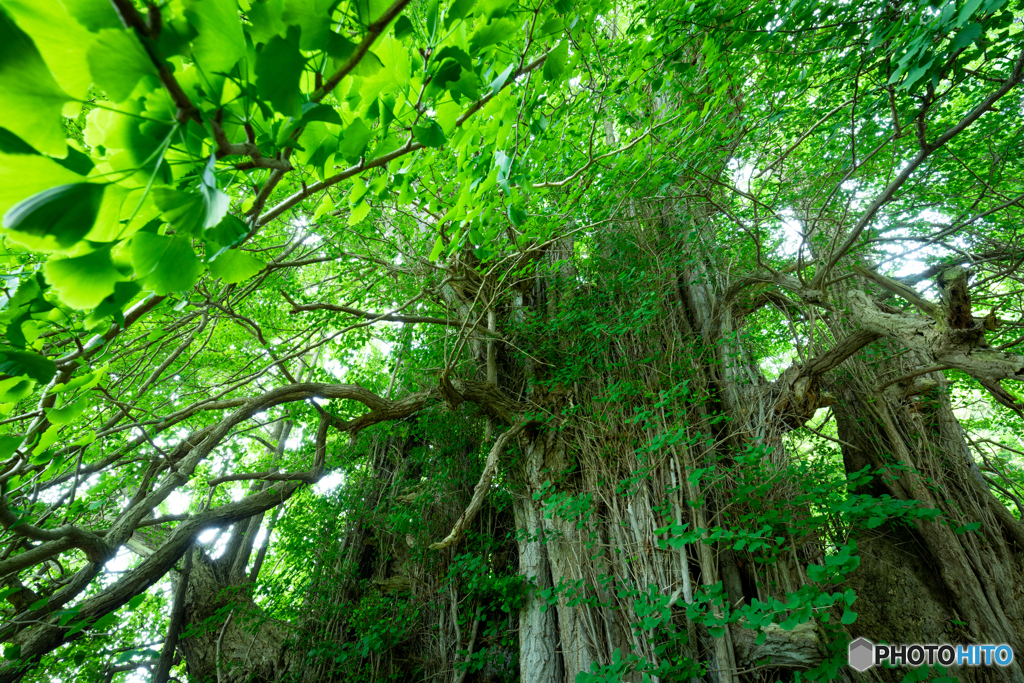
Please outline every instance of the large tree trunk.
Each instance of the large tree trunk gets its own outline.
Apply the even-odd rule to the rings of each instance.
[[[536,680],[563,681],[564,659],[558,649],[559,638],[557,630],[555,610],[550,609],[541,592],[552,588],[550,564],[544,544],[542,513],[540,506],[531,497],[516,503],[516,527],[518,532],[519,566],[520,574],[534,585],[538,591],[528,591],[518,616],[519,624],[519,670],[522,681]]]
[[[962,428],[953,413],[947,395],[948,386],[940,379],[899,386],[881,397],[862,381],[848,381],[836,386],[841,397],[835,406],[846,469],[852,474],[866,466],[887,471],[868,485],[872,494],[917,501],[943,511],[945,519],[908,525],[892,522],[856,533],[862,562],[848,581],[858,594],[858,619],[850,634],[893,643],[1006,643],[1018,651],[1024,641],[1023,586],[1024,576],[1024,528],[990,492],[968,449]],[[962,681],[1024,681],[1024,670],[1016,659],[1008,669],[960,668],[956,673]],[[884,680],[900,680],[895,671],[878,671]],[[955,534],[956,526],[976,525],[976,529]]]
[[[536,546],[520,542],[522,566],[540,577],[549,568],[555,591],[548,600],[557,616],[557,629],[540,621],[537,602],[530,603],[521,618],[520,648],[523,681],[556,680],[560,663],[566,683],[596,667],[619,671],[624,681],[640,681],[643,674],[700,676],[705,680],[728,683],[739,680],[738,672],[771,655],[775,669],[809,669],[822,661],[815,628],[765,629],[766,643],[754,643],[757,634],[735,624],[716,635],[685,617],[684,609],[697,593],[723,582],[727,601],[707,608],[715,618],[728,619],[730,609],[769,591],[779,598],[800,586],[797,567],[783,563],[771,568],[775,588],[757,593],[757,577],[743,572],[729,545],[690,543],[673,550],[658,530],[676,523],[706,530],[720,522],[718,510],[728,505],[728,491],[704,489],[690,477],[700,468],[727,469],[734,449],[754,442],[767,446],[764,466],[766,479],[787,459],[781,440],[786,425],[775,419],[771,389],[750,361],[741,343],[719,343],[734,333],[729,311],[716,308],[721,284],[706,268],[659,270],[644,281],[646,301],[633,292],[602,310],[608,299],[588,300],[547,283],[542,288],[546,317],[556,319],[559,305],[579,307],[614,329],[613,320],[632,318],[633,307],[648,305],[659,311],[652,317],[596,341],[579,338],[553,341],[565,365],[592,367],[568,387],[541,374],[534,397],[552,415],[573,408],[586,428],[548,429],[522,439],[526,456],[523,498],[517,518],[520,537],[541,539],[542,559],[535,559]],[[666,449],[645,449],[653,437],[683,428],[687,438]],[[619,398],[608,398],[609,387],[627,383],[636,389]],[[561,653],[559,665],[537,657],[537,651]],[[651,412],[641,425],[635,415],[645,409]],[[580,359],[581,348],[597,357]],[[778,487],[774,495],[785,497],[785,487]],[[546,576],[537,586],[548,588]],[[673,632],[673,646],[664,647]]]
[[[185,631],[195,633],[178,641],[184,655],[190,680],[224,683],[246,682],[259,683],[282,680],[293,667],[291,659],[294,654],[288,646],[287,625],[266,619],[242,586],[229,585],[223,567],[201,550],[194,550],[193,566],[189,575],[185,606]]]
[[[729,284],[709,262],[694,262],[676,271],[677,294],[646,281],[665,309],[655,323],[615,335],[600,353],[610,354],[649,395],[664,397],[682,377],[671,378],[670,365],[682,361],[689,371],[688,433],[712,437],[673,447],[652,460],[643,456],[643,444],[654,432],[669,431],[672,421],[652,410],[646,437],[631,418],[655,402],[627,397],[618,412],[602,408],[609,387],[624,378],[613,371],[580,379],[553,401],[549,411],[557,415],[567,402],[588,418],[589,429],[535,437],[528,445],[526,506],[537,496],[545,499],[539,518],[521,515],[521,532],[543,535],[552,584],[588,586],[585,590],[554,591],[558,630],[543,630],[546,651],[560,651],[567,683],[593,665],[607,667],[630,654],[644,659],[646,672],[658,671],[662,658],[702,660],[704,680],[729,682],[749,679],[743,672],[769,656],[776,671],[811,668],[823,662],[826,636],[809,621],[790,631],[768,626],[764,643],[754,643],[757,633],[734,624],[717,637],[673,611],[674,617],[692,637],[685,653],[658,650],[659,632],[637,628],[658,598],[672,595],[677,608],[684,604],[683,587],[713,586],[720,581],[732,609],[752,600],[785,599],[807,583],[806,564],[823,564],[827,538],[808,544],[768,566],[758,567],[746,551],[733,551],[728,543],[685,545],[680,552],[667,552],[656,531],[676,518],[703,530],[724,522],[723,511],[732,505],[727,481],[733,455],[752,445],[762,449],[762,481],[783,474],[790,460],[782,437],[833,400],[847,472],[902,463],[889,479],[877,478],[867,492],[913,501],[944,512],[944,520],[911,519],[851,530],[861,554],[861,566],[834,590],[855,589],[857,620],[845,629],[847,636],[896,643],[1021,643],[1024,621],[1020,608],[1022,525],[991,495],[967,449],[963,433],[944,394],[934,391],[921,398],[902,385],[880,396],[871,387],[879,370],[851,360],[833,374],[825,392],[815,376],[797,393],[791,383],[766,381],[751,358],[725,294]],[[959,672],[961,680],[1022,680],[1018,663],[1009,669],[972,669]],[[706,490],[688,480],[701,467],[719,473],[724,487]],[[784,506],[796,484],[781,480],[764,495]],[[596,502],[587,518],[574,517],[568,502],[592,495]],[[614,576],[614,585],[628,590],[601,594],[602,576]],[[878,670],[882,680],[901,680],[906,671]],[[954,533],[954,527],[980,522],[979,532]],[[636,488],[625,493],[614,485],[632,476]],[[728,617],[729,608],[709,607],[714,616]],[[665,508],[675,495],[679,498],[678,514]],[[523,658],[538,645],[521,641]],[[914,368],[886,368],[899,376]],[[843,666],[836,675],[858,678]]]

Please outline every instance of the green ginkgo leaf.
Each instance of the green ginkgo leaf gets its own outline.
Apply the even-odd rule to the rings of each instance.
[[[544,78],[549,81],[557,78],[565,71],[568,60],[568,41],[563,40],[554,49],[549,52],[545,61],[543,72]]]
[[[338,151],[347,161],[352,162],[358,161],[359,158],[363,153],[373,133],[365,124],[362,119],[356,119],[345,131],[338,147]]]
[[[349,218],[348,223],[351,226],[356,225],[364,220],[369,213],[371,208],[367,202],[363,201],[352,208]]]
[[[394,34],[396,38],[401,39],[408,35],[412,34],[414,31],[414,26],[407,16],[401,16],[395,24],[394,27]]]
[[[70,95],[80,99],[85,98],[92,83],[90,71],[86,66],[86,55],[92,42],[89,32],[69,12],[65,2],[40,2],[36,0],[2,0],[4,9],[23,31],[30,35],[43,60],[59,86]]]
[[[54,361],[42,355],[29,351],[24,351],[7,347],[0,347],[0,372],[12,376],[20,376],[25,375],[30,377],[39,383],[46,384],[52,379],[56,372],[56,366]]]
[[[508,206],[508,216],[510,220],[516,228],[520,227],[526,222],[527,216],[527,212],[521,208],[513,205]]]
[[[201,232],[205,223],[205,209],[202,197],[196,194],[184,192],[165,187],[158,187],[153,189],[152,194],[154,202],[162,212],[163,219],[170,223],[178,234],[198,236]]]
[[[4,436],[0,438],[0,460],[5,460],[11,456],[21,445],[24,439],[22,436]]]
[[[477,0],[454,0],[445,17],[445,27],[447,28],[457,20],[465,18],[471,14]]]
[[[199,192],[203,199],[205,212],[203,225],[204,229],[211,228],[219,224],[226,215],[230,206],[230,197],[218,189],[215,175],[216,155],[211,155],[201,177],[201,182],[199,186]]]
[[[246,45],[241,24],[238,19],[238,6],[236,0],[191,0],[186,3],[185,15],[197,32],[197,36],[192,42],[192,57],[198,67],[208,75],[229,71],[246,52]]]
[[[447,89],[449,83],[457,82],[461,78],[462,69],[461,65],[452,58],[443,62],[431,82],[431,87],[441,90]]]
[[[335,205],[331,197],[325,194],[324,198],[321,201],[314,213],[313,218],[313,222],[317,222],[322,216],[334,210],[335,209]]]
[[[223,252],[210,262],[210,271],[213,276],[217,277],[227,284],[234,284],[253,277],[266,267],[266,263],[255,257],[236,249],[230,249]]]
[[[473,63],[469,55],[461,48],[454,46],[446,46],[439,51],[434,57],[435,62],[442,62],[446,59],[451,59],[457,62],[466,70],[471,71],[473,67]]]
[[[299,49],[299,27],[289,26],[287,32],[287,37],[273,36],[257,53],[255,69],[258,95],[271,104],[275,110],[289,116],[295,115],[300,105],[299,84],[305,65],[305,59]]]
[[[470,53],[475,54],[488,47],[496,44],[504,40],[511,35],[517,30],[518,26],[515,22],[507,19],[503,19],[489,23],[483,26],[474,33],[470,39]]]
[[[489,84],[492,94],[497,94],[504,86],[515,69],[515,63],[511,64]]]
[[[20,376],[0,380],[0,402],[8,403],[12,403],[20,401],[29,396],[36,385],[35,381],[29,378]]]
[[[49,420],[56,425],[66,425],[72,423],[82,415],[89,406],[89,397],[86,395],[74,402],[61,408],[51,409],[47,415]]]
[[[307,103],[303,105],[302,123],[307,123],[317,121],[339,125],[343,125],[343,121],[335,108],[328,105]]]
[[[105,299],[86,317],[85,324],[86,328],[91,330],[103,324],[111,318],[120,325],[124,324],[123,309],[142,289],[139,283],[134,281],[116,283],[113,294]]]
[[[227,215],[215,226],[206,230],[204,234],[204,239],[213,242],[220,248],[228,248],[237,245],[248,234],[249,230],[245,223],[237,217],[231,214]]]
[[[977,23],[972,23],[961,29],[953,40],[950,45],[950,51],[957,51],[968,46],[980,37],[983,32],[983,27]]]
[[[381,17],[391,4],[388,0],[354,0],[352,3],[355,7],[357,11],[359,20],[363,25],[369,25]]]
[[[84,310],[94,308],[114,292],[116,283],[129,279],[117,269],[111,260],[109,248],[104,248],[83,256],[56,260],[51,258],[43,267],[44,275],[62,302],[74,309]]]
[[[548,36],[559,33],[564,29],[564,21],[559,17],[552,17],[543,24],[540,30],[540,35]]]
[[[79,24],[89,31],[94,33],[106,28],[114,28],[121,27],[122,23],[111,3],[105,0],[61,0],[60,4],[65,8],[69,15],[75,19]]]
[[[153,200],[162,213],[164,219],[173,225],[176,234],[197,237],[201,236],[203,230],[217,226],[224,219],[231,199],[214,185],[212,173],[208,169],[204,174],[204,179],[200,186],[200,193],[185,192],[165,187],[154,188],[152,192]]]
[[[332,21],[332,13],[338,5],[338,0],[284,0],[283,4],[282,19],[283,23],[301,28],[301,39],[298,47],[305,51],[317,51],[327,49],[333,35],[339,35],[330,29],[336,23]]]
[[[413,128],[413,133],[417,141],[427,147],[438,148],[444,145],[446,140],[443,130],[436,121],[429,120],[424,123]]]
[[[57,83],[32,40],[4,12],[0,11],[0,100],[3,104],[4,121],[3,126],[42,153],[61,158],[65,157],[67,148],[62,120],[62,111],[65,103],[71,98]]]
[[[435,262],[440,256],[444,249],[444,243],[440,234],[435,241],[435,243],[428,257],[430,261]]]
[[[12,152],[0,153],[0,214],[5,213],[12,207],[35,194],[58,185],[77,183],[81,182],[81,176],[48,157],[36,154],[29,147],[28,154]],[[19,143],[25,145],[20,139],[11,137]]]
[[[4,216],[3,227],[42,240],[50,237],[56,245],[63,249],[69,248],[81,240],[92,228],[98,216],[106,185],[86,183],[73,183],[54,187],[35,194],[11,208]],[[37,248],[45,246],[40,244]]]
[[[190,242],[187,238],[180,236],[165,236],[141,232],[132,237],[130,245],[131,260],[137,274],[144,277],[147,288],[162,296],[174,291],[184,291],[192,288],[204,270],[204,266],[195,254]]]
[[[134,90],[140,79],[149,75],[156,75],[156,69],[137,37],[123,30],[117,29],[105,29],[99,33],[88,53],[88,65],[97,86],[103,90],[112,101],[120,103],[127,100]]]

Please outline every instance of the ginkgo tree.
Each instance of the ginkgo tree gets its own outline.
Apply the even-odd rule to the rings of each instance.
[[[145,670],[154,681],[487,680],[859,680],[844,666],[847,641],[1007,643],[1024,652],[1021,498],[1021,210],[1021,7],[1006,0],[939,2],[664,2],[413,0],[0,0],[0,207],[3,247],[0,370],[1,680],[135,680]],[[970,669],[961,680],[989,680],[990,670]],[[878,670],[880,680],[903,681],[903,671]],[[1024,681],[1019,662],[998,674]]]

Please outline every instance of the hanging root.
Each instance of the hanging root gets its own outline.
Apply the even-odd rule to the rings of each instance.
[[[458,540],[464,530],[473,520],[481,508],[496,470],[499,456],[510,439],[520,433],[526,426],[525,422],[514,427],[498,437],[490,451],[479,481],[475,487],[473,496],[469,504],[454,526],[451,532],[443,540],[430,545],[431,549],[439,550],[448,547]]]

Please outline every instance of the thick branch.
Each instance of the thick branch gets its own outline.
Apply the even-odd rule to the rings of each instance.
[[[863,292],[853,291],[848,294],[847,299],[853,319],[864,331],[892,339],[906,347],[922,353],[936,363],[963,371],[981,381],[996,382],[1006,379],[1024,382],[1024,356],[996,351],[979,346],[983,341],[982,327],[978,326],[967,330],[949,329],[923,317],[896,314],[884,312]]]
[[[406,417],[421,409],[434,398],[437,390],[428,390],[393,401],[387,400],[360,386],[308,383],[283,386],[256,397],[217,402],[217,407],[239,407],[214,427],[206,428],[182,440],[174,450],[171,459],[176,466],[170,473],[167,481],[135,505],[124,511],[102,535],[72,527],[52,530],[29,528],[30,533],[40,532],[36,540],[47,541],[38,546],[0,562],[0,575],[22,570],[77,546],[98,559],[106,558],[128,539],[137,528],[144,524],[143,518],[191,475],[192,469],[238,424],[259,412],[284,403],[318,398],[355,400],[370,408],[370,412],[349,421],[335,421],[335,426],[355,436],[360,430],[377,423]],[[0,520],[10,527],[16,520],[3,504]]]
[[[850,268],[859,275],[877,284],[888,291],[904,299],[937,321],[942,321],[944,317],[942,307],[926,300],[911,287],[903,283],[858,265],[854,265]]]
[[[879,335],[870,331],[862,330],[850,335],[841,340],[830,350],[808,361],[805,367],[805,372],[820,375],[833,369],[862,348],[878,339]]]
[[[6,495],[0,495],[0,525],[17,535],[34,541],[49,542],[66,541],[69,547],[76,547],[83,551],[91,561],[104,561],[113,555],[113,549],[104,540],[101,536],[70,524],[51,529],[42,529],[32,524],[18,519],[9,508]]]
[[[951,329],[967,329],[974,326],[971,299],[968,288],[969,271],[960,266],[955,266],[941,271],[936,279],[941,292],[947,314],[946,321]]]
[[[839,341],[833,348],[801,365],[795,365],[786,370],[776,381],[773,388],[778,394],[775,404],[775,410],[782,420],[791,428],[799,428],[812,418],[817,410],[831,403],[833,398],[819,390],[822,375],[836,367],[862,348],[879,338],[879,334],[866,330],[861,330]]]
[[[147,590],[169,571],[201,532],[207,528],[226,526],[245,519],[278,505],[292,496],[300,487],[301,483],[287,483],[223,506],[199,514],[178,526],[166,543],[134,569],[106,590],[81,604],[77,619],[92,622],[120,608],[134,596]],[[21,647],[21,658],[14,662],[7,662],[0,666],[0,683],[13,683],[22,677],[25,664],[31,664],[63,643],[81,636],[81,631],[73,636],[67,636],[74,622],[61,626],[55,616],[18,635],[17,639]]]

